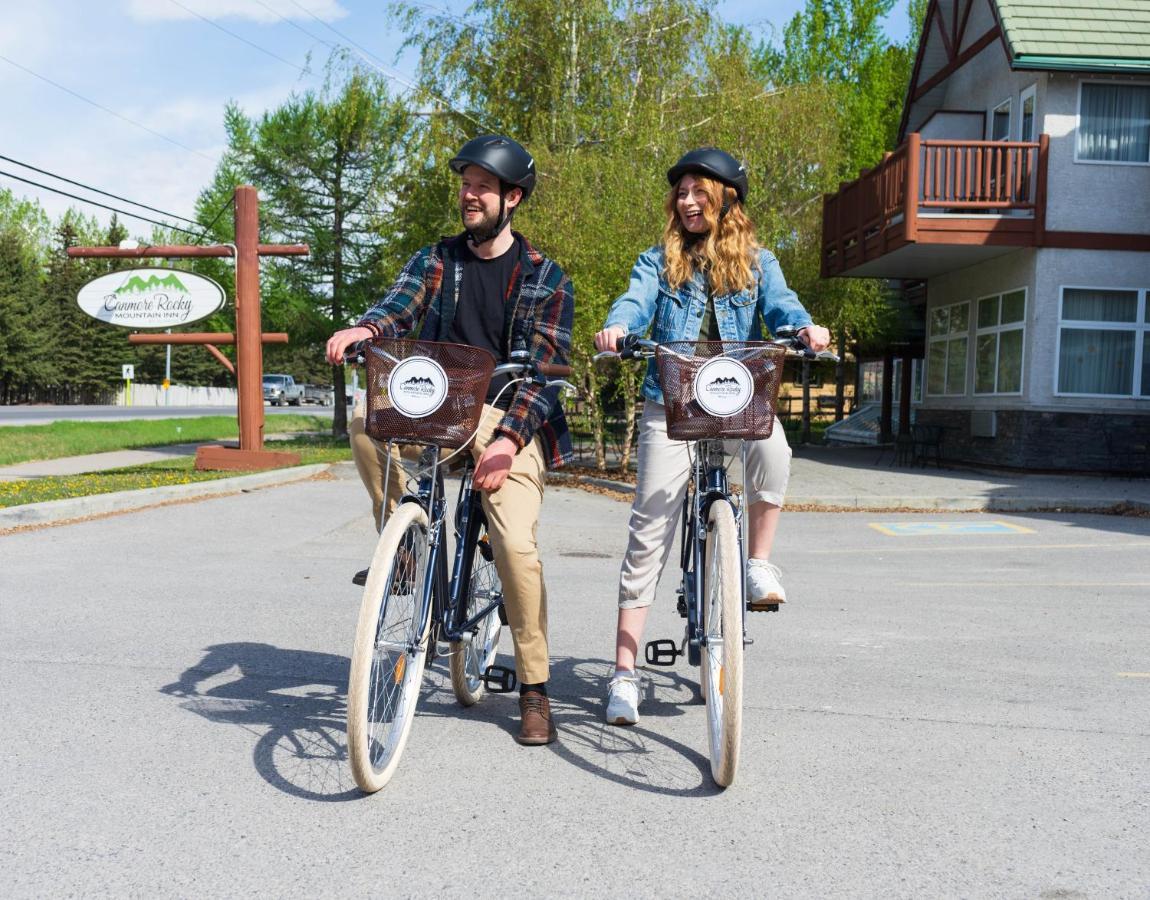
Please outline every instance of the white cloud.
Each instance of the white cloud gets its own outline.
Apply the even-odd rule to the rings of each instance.
[[[309,13],[326,22],[336,21],[347,16],[349,12],[336,0],[298,0],[298,4],[289,0],[179,0],[182,6],[167,0],[128,0],[128,12],[133,18],[144,21],[193,20],[197,15],[210,19],[232,18],[252,21],[263,24],[278,22],[281,18],[310,20]]]

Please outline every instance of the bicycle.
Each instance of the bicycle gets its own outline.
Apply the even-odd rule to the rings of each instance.
[[[747,521],[741,495],[733,493],[728,483],[727,440],[740,438],[745,472],[746,441],[767,438],[775,424],[775,408],[785,355],[838,360],[834,354],[809,351],[793,329],[779,329],[773,342],[679,341],[659,344],[629,334],[620,341],[617,352],[600,353],[594,358],[655,359],[664,393],[668,438],[695,442],[690,477],[683,501],[680,565],[683,577],[677,592],[677,611],[686,620],[684,639],[679,643],[669,639],[649,641],[644,650],[648,665],[671,666],[685,654],[690,665],[700,667],[700,691],[706,705],[711,776],[718,786],[730,786],[737,772],[741,735],[744,646],[754,642],[746,636],[745,565]],[[778,611],[777,603],[766,607],[767,611]]]
[[[495,376],[510,375],[509,385],[528,378],[549,385],[570,386],[547,378],[569,374],[569,366],[535,364],[525,352],[511,353],[511,361],[498,366],[489,352],[464,345],[377,338],[361,346],[367,363],[367,404],[365,426],[369,435],[387,444],[389,459],[395,459],[398,444],[420,447],[416,490],[403,496],[381,531],[370,565],[357,624],[348,685],[347,734],[349,756],[355,781],[368,794],[382,789],[394,774],[410,733],[424,668],[437,657],[439,644],[447,641],[451,684],[458,702],[465,707],[478,702],[486,691],[505,693],[516,688],[515,671],[495,665],[501,626],[505,623],[502,589],[488,537],[480,492],[472,488],[474,462],[467,450],[479,426],[489,382]],[[453,525],[456,547],[449,575],[447,565],[447,503],[443,465],[463,450],[463,463]]]

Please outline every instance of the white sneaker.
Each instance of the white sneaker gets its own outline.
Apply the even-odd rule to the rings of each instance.
[[[785,592],[781,584],[781,572],[778,567],[766,561],[752,558],[748,560],[747,575],[747,587],[750,609],[760,609],[768,605],[785,603]]]
[[[616,725],[635,725],[639,720],[640,678],[637,672],[627,674],[617,674],[611,678],[608,689],[608,699],[606,711],[606,723]]]

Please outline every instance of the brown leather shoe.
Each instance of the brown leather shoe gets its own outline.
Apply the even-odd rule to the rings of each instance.
[[[551,714],[549,698],[537,691],[527,691],[520,695],[519,702],[521,717],[521,727],[516,739],[521,745],[546,745],[556,740],[557,732]]]

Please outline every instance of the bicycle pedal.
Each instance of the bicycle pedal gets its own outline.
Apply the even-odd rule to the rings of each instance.
[[[505,626],[509,625],[505,606],[501,603],[497,608],[498,615],[501,625]]]
[[[682,654],[674,641],[669,638],[647,642],[645,649],[645,658],[648,665],[669,667],[675,665],[676,659]]]
[[[502,666],[492,665],[483,671],[482,679],[488,691],[495,693],[509,693],[515,690],[517,686],[517,680],[515,671]]]
[[[485,535],[477,541],[476,547],[483,559],[487,562],[493,562],[494,558],[493,550],[490,544],[489,537]]]
[[[748,604],[748,611],[753,612],[779,612],[779,604],[771,604],[755,606]]]

